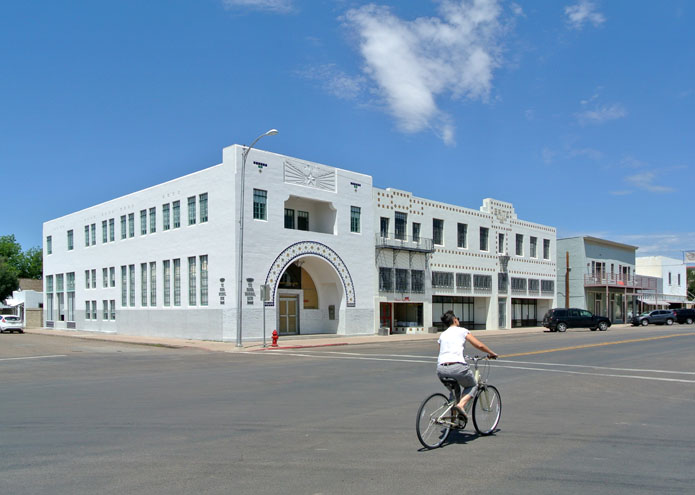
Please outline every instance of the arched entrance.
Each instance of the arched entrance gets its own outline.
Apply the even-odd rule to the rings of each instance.
[[[266,306],[275,306],[278,331],[282,334],[296,334],[341,333],[344,329],[343,316],[346,308],[355,306],[354,288],[349,271],[338,254],[327,246],[317,242],[306,241],[291,245],[280,253],[271,267],[266,278],[266,283],[271,289],[271,301],[265,302]]]

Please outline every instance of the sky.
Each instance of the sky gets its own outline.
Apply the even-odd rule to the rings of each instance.
[[[0,235],[14,234],[24,250],[42,244],[42,222],[221,163],[224,146],[249,143],[271,127],[280,134],[262,139],[257,148],[371,175],[375,186],[409,191],[417,196],[476,209],[489,197],[513,203],[519,219],[556,227],[558,238],[589,235],[638,246],[637,256],[663,255],[682,259],[682,250],[695,250],[695,229],[692,212],[695,157],[695,1],[675,0],[660,2],[633,0],[463,0],[362,1],[340,0],[173,0],[67,1],[7,0],[0,3]]]

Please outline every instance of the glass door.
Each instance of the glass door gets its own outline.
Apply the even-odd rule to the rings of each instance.
[[[281,335],[298,334],[298,321],[299,317],[298,310],[298,295],[279,295],[279,315],[278,330]]]

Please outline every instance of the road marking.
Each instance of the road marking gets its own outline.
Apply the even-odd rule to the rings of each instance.
[[[58,357],[67,357],[67,355],[46,355],[42,356],[30,356],[24,357],[4,358],[0,358],[0,361],[24,360],[33,359],[57,358]]]
[[[501,358],[515,357],[562,351],[573,350],[588,348],[605,346],[650,341],[678,337],[695,335],[695,333],[685,333],[681,334],[677,334],[662,336],[644,338],[601,343],[580,345],[550,349],[534,351],[519,353],[500,355]]]
[[[501,364],[509,363],[526,364],[530,365],[553,366],[588,368],[615,371],[641,372],[673,374],[690,375],[695,375],[695,372],[681,371],[672,371],[660,369],[654,369],[642,368],[638,369],[605,367],[589,365],[566,364],[560,363],[547,363],[535,362],[517,361],[504,359]]]
[[[558,373],[572,374],[607,377],[628,378],[647,380],[686,383],[695,383],[695,380],[690,380],[674,378],[652,377],[645,376],[627,375],[596,373],[583,372],[566,370],[562,370],[541,368],[537,368],[514,366],[506,366],[497,364],[496,367],[516,369],[538,371],[542,371]],[[643,370],[646,372],[650,372],[652,370]]]

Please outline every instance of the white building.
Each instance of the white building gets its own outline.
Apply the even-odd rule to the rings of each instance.
[[[260,340],[264,334],[264,315],[268,334],[275,328],[282,334],[373,334],[386,321],[383,312],[388,311],[391,331],[426,331],[444,310],[452,308],[473,328],[494,328],[535,323],[555,301],[555,229],[518,220],[511,204],[486,199],[480,212],[414,197],[410,193],[373,188],[370,176],[255,149],[248,154],[245,175],[243,305],[243,340]],[[237,241],[241,166],[244,147],[236,145],[224,149],[222,164],[44,223],[45,323],[46,327],[229,341],[237,339]],[[402,237],[416,234],[423,239],[404,247]],[[269,301],[260,301],[260,285],[270,286]],[[392,270],[392,288],[385,287],[387,271]],[[385,218],[391,224],[381,236]],[[468,227],[462,238],[460,224]]]
[[[680,260],[663,256],[649,256],[645,257],[637,257],[635,270],[637,274],[659,278],[658,287],[655,293],[645,295],[643,302],[651,306],[684,307],[687,301],[687,280],[686,265]]]

